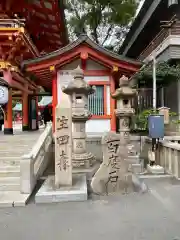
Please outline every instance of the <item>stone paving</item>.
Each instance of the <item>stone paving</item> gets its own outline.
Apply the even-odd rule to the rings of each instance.
[[[86,202],[81,202],[41,205],[36,205],[32,202],[24,208],[6,208],[0,209],[0,235],[2,240],[9,240],[13,239],[22,240],[71,240],[69,239],[78,240],[84,239],[88,240],[92,239],[103,240],[142,240],[175,240],[180,239],[180,216],[179,212],[180,206],[180,185],[176,182],[174,183],[170,180],[162,179],[158,181],[151,181],[147,180],[150,188],[150,192],[142,195],[138,194],[104,197],[95,196],[93,199]]]
[[[22,156],[23,154],[27,153],[31,150],[35,143],[38,138],[42,132],[44,130],[40,129],[39,131],[25,132],[23,132],[19,129],[15,129],[14,131],[14,135],[4,135],[4,133],[2,132],[0,132],[0,157]]]

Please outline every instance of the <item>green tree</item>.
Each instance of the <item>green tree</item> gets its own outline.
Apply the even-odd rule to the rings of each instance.
[[[117,50],[129,28],[129,24],[132,20],[135,14],[138,5],[137,0],[67,0],[65,8],[65,12],[69,31],[71,40],[75,40],[81,33],[86,33],[90,37],[97,43],[110,49]]]
[[[179,64],[175,65],[170,65],[169,63],[165,62],[158,62],[156,65],[156,74],[157,84],[158,86],[167,85],[174,81],[176,81],[180,80],[180,66]],[[152,87],[153,79],[152,81],[153,75],[153,68],[152,63],[150,64],[145,66],[137,73],[132,77],[141,85],[145,85],[147,87]]]

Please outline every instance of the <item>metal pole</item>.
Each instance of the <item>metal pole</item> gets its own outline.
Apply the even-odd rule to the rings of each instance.
[[[162,87],[161,90],[161,107],[164,107],[164,87]]]
[[[153,108],[155,112],[156,110],[156,60],[154,55],[153,57]]]

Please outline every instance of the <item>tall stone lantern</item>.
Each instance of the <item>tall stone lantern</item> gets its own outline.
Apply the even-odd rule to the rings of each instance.
[[[72,106],[72,116],[73,128],[72,135],[73,141],[72,162],[74,168],[88,168],[93,165],[95,158],[93,154],[86,151],[86,134],[85,129],[86,121],[91,117],[91,113],[88,109],[88,95],[94,93],[95,90],[84,80],[84,77],[83,70],[79,67],[73,71],[74,78],[65,89],[62,89],[63,92],[71,96]]]
[[[115,114],[117,117],[119,121],[119,127],[120,139],[125,141],[125,142],[129,143],[130,139],[130,120],[133,114],[134,114],[134,110],[131,106],[131,99],[137,94],[136,90],[131,88],[129,85],[129,81],[127,77],[123,75],[120,79],[119,82],[119,88],[115,90],[115,92],[111,94],[112,98],[116,99],[117,103],[117,107],[115,110]]]

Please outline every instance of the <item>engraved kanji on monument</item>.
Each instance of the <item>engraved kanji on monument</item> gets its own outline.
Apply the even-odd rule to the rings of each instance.
[[[119,135],[113,132],[109,132],[104,136],[102,138],[103,159],[103,163],[101,165],[99,169],[94,176],[91,183],[91,186],[94,193],[103,194],[113,193],[115,192],[124,191],[128,188],[127,187],[129,180],[128,181],[129,176],[128,169],[129,164],[128,163],[125,159],[127,158],[128,154],[128,150],[124,144],[121,145],[120,139]]]
[[[72,184],[72,162],[71,164],[72,158],[72,122],[71,105],[70,101],[69,96],[61,92],[62,96],[61,97],[61,102],[59,106],[57,106],[56,110],[56,114],[55,135],[55,185],[58,189],[61,186],[71,186]]]

